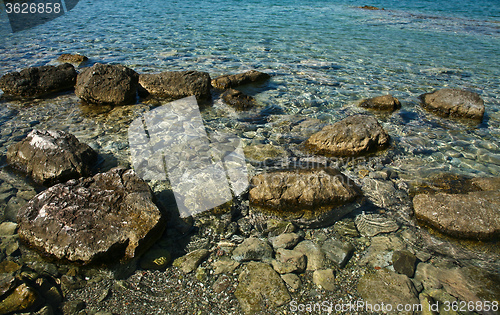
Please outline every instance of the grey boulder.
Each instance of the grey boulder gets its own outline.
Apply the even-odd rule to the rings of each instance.
[[[422,102],[422,106],[426,109],[442,116],[449,117],[467,118],[477,120],[482,120],[485,112],[484,102],[478,94],[473,92],[457,89],[450,89],[443,89],[430,93],[422,94],[420,98]]]

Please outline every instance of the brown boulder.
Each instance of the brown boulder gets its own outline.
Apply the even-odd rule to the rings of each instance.
[[[239,110],[245,110],[249,109],[255,105],[255,100],[253,97],[246,95],[240,91],[233,89],[227,89],[222,95],[222,99],[229,105]]]
[[[389,94],[387,95],[379,96],[372,98],[363,100],[359,105],[359,106],[364,108],[385,111],[393,111],[400,108],[401,104],[398,99]]]
[[[261,72],[254,70],[250,70],[250,71],[243,73],[232,75],[224,75],[216,78],[211,81],[212,86],[217,89],[223,90],[236,87],[242,85],[266,80],[270,78],[269,74]]]
[[[422,101],[422,105],[425,109],[445,117],[451,117],[466,118],[478,120],[482,120],[485,112],[484,102],[478,94],[473,92],[457,89],[443,89],[430,93],[423,94],[419,97]]]

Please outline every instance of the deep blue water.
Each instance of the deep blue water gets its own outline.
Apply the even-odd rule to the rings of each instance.
[[[403,105],[403,109],[382,120],[384,127],[390,132],[400,156],[394,163],[393,167],[412,176],[418,171],[438,170],[483,175],[500,175],[500,110],[500,4],[499,0],[457,1],[438,0],[308,1],[248,1],[224,0],[215,2],[195,0],[171,1],[104,0],[100,1],[81,0],[75,8],[63,16],[36,28],[12,34],[3,15],[0,43],[0,73],[49,63],[62,53],[78,53],[88,56],[92,62],[117,63],[124,64],[139,72],[152,72],[186,69],[208,71],[212,77],[254,69],[271,73],[274,77],[265,89],[253,91],[261,106],[280,106],[284,115],[298,115],[315,118],[331,123],[353,113],[364,112],[355,106],[360,99],[390,93],[399,98]],[[487,114],[482,125],[472,127],[453,121],[443,120],[423,111],[418,104],[418,95],[443,87],[463,88],[479,93],[485,101]],[[35,119],[49,127],[70,124],[65,118],[44,119],[41,108],[39,113],[22,111],[9,120],[12,126]],[[215,103],[218,112],[239,119],[219,101]],[[362,5],[371,5],[386,9],[382,11],[359,10]],[[6,144],[10,143],[9,134],[0,136]],[[275,131],[272,126],[263,126],[269,134]],[[77,134],[85,138],[83,130],[75,130]],[[18,106],[6,102],[6,107]],[[55,106],[57,112],[65,111]]]

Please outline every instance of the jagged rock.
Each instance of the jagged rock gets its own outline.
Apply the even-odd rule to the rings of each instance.
[[[0,224],[0,236],[10,236],[14,235],[17,228],[17,224],[13,222],[4,222]]]
[[[174,266],[179,268],[185,273],[189,273],[193,271],[209,256],[210,252],[205,249],[199,249],[191,252],[183,256],[176,259],[173,263]]]
[[[139,77],[139,91],[141,95],[149,95],[174,100],[195,95],[198,101],[204,101],[209,100],[211,96],[210,89],[210,76],[207,72],[189,71],[167,71],[162,73],[152,74],[141,74]]]
[[[121,65],[112,65],[96,64],[91,67],[84,69],[77,77],[75,89],[75,94],[81,99],[89,103],[115,105],[135,104],[137,91],[139,76],[134,70]]]
[[[347,218],[336,222],[334,225],[334,229],[339,235],[343,236],[358,237],[359,233],[356,227],[354,220],[349,218]]]
[[[12,274],[7,273],[3,273],[1,274],[0,275],[0,298],[2,297],[8,292],[16,286],[17,280]]]
[[[287,273],[296,272],[301,273],[305,271],[307,266],[307,260],[306,256],[303,252],[295,250],[279,249],[276,252],[276,261],[277,261],[283,264],[276,264],[283,272],[279,273]],[[273,263],[273,267],[275,267],[275,271],[277,269]]]
[[[25,139],[9,147],[7,153],[7,162],[17,168],[30,175],[35,181],[45,185],[48,185],[72,179],[90,175],[91,169],[97,160],[97,154],[92,148],[85,144],[78,141],[76,137],[63,131],[45,130],[39,130],[35,129],[29,133]]]
[[[238,86],[250,83],[262,81],[269,79],[270,75],[266,73],[261,72],[254,70],[250,70],[250,71],[243,73],[232,75],[224,75],[216,78],[211,81],[212,86],[217,89],[224,90],[229,88],[233,88]]]
[[[440,193],[433,195],[421,194],[414,197],[413,201],[415,212],[417,219],[447,234],[461,238],[488,239],[493,239],[500,234],[500,191],[477,191],[464,194],[452,194]]]
[[[234,294],[237,298],[244,313],[249,314],[261,311],[268,308],[274,308],[288,303],[291,299],[288,291],[280,276],[268,264],[257,262],[250,262],[246,265],[246,269],[239,275],[239,284]]]
[[[58,66],[44,66],[27,68],[19,72],[13,72],[3,75],[0,79],[0,89],[7,95],[26,97],[37,97],[62,91],[71,90],[74,88],[77,77],[77,72],[71,64],[66,63]]]
[[[359,105],[361,107],[378,110],[387,111],[393,111],[400,108],[401,104],[398,99],[389,94],[388,95],[378,96],[373,98],[362,100]]]
[[[373,273],[367,273],[359,280],[358,287],[358,292],[368,304],[376,304],[381,305],[381,303],[392,305],[392,310],[397,310],[398,304],[407,305],[414,305],[419,303],[418,294],[411,280],[407,276],[398,274],[385,269],[383,269]],[[399,312],[397,314],[413,314],[413,312]]]
[[[233,89],[227,89],[222,95],[222,99],[229,105],[239,110],[246,110],[252,108],[255,104],[255,100],[253,97],[246,95],[240,91]]]
[[[290,273],[289,274],[285,274],[281,275],[281,277],[286,284],[290,287],[292,292],[293,292],[299,289],[302,284],[301,280],[300,279],[296,274]]]
[[[234,270],[240,266],[240,263],[233,260],[227,257],[223,256],[221,259],[213,263],[214,274],[216,275],[221,274],[230,274],[234,272]]]
[[[390,137],[374,117],[365,115],[352,115],[332,125],[327,125],[320,131],[314,134],[304,143],[306,148],[315,154],[319,154],[337,156],[354,156],[367,153],[385,148],[389,145]]]
[[[336,264],[339,268],[343,268],[347,263],[351,257],[354,250],[354,246],[348,242],[343,242],[339,240],[335,239],[327,239],[323,244],[321,248],[324,253],[325,253],[326,257]]]
[[[392,258],[392,261],[394,269],[397,273],[403,274],[411,278],[414,276],[416,264],[416,256],[407,250],[400,251],[394,251]]]
[[[296,245],[297,245],[301,238],[301,236],[295,233],[285,233],[277,236],[271,239],[271,242],[274,249],[285,248],[283,249],[288,249],[292,248]]]
[[[236,261],[241,262],[253,260],[259,260],[268,259],[272,258],[273,251],[270,245],[266,242],[254,237],[246,239],[234,250],[232,254],[232,258]]]
[[[251,181],[252,186],[249,195],[251,205],[270,213],[283,219],[292,221],[293,223],[303,227],[314,227],[330,225],[358,206],[355,202],[360,196],[359,190],[352,181],[336,170],[332,169],[280,171],[275,172],[263,173],[253,177]]]
[[[18,218],[18,232],[21,239],[29,245],[57,258],[86,264],[99,260],[105,260],[112,256],[111,261],[115,262],[120,259],[130,259],[135,257],[160,235],[164,228],[162,214],[153,202],[153,196],[148,184],[138,177],[133,170],[128,170],[121,168],[116,168],[104,173],[99,173],[93,177],[71,180],[64,184],[57,184],[39,194],[19,210]]]
[[[315,270],[313,273],[313,283],[322,288],[329,291],[334,291],[338,288],[337,287],[334,283],[335,279],[334,271],[331,269],[327,269],[323,270]]]
[[[362,213],[356,217],[355,222],[357,229],[361,235],[371,237],[384,233],[390,233],[399,230],[399,224],[395,220],[391,219],[384,215],[375,213],[370,214],[366,214]]]
[[[22,283],[5,298],[0,302],[0,314],[8,314],[12,312],[18,312],[23,311],[36,306],[40,302],[38,294],[35,290],[26,284]]]
[[[63,315],[70,315],[79,314],[79,311],[83,310],[86,306],[86,303],[82,300],[73,300],[75,301],[70,301],[64,302],[61,308]]]
[[[293,252],[298,252],[304,254],[307,258],[307,270],[312,270],[327,269],[330,265],[330,261],[326,257],[325,253],[320,249],[319,245],[309,240],[306,240],[301,242],[294,248]]]
[[[477,120],[482,120],[485,112],[484,102],[478,94],[473,92],[457,89],[450,89],[446,88],[430,93],[423,94],[419,97],[422,101],[422,106],[426,109],[442,116],[449,117],[467,118]]]

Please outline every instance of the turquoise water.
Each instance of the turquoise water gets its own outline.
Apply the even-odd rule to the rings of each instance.
[[[94,62],[125,64],[138,72],[153,72],[190,69],[210,72],[211,77],[255,69],[273,74],[269,84],[246,91],[257,97],[259,107],[247,113],[236,113],[216,98],[213,107],[203,113],[209,128],[226,129],[243,137],[250,129],[263,137],[248,137],[249,143],[276,143],[285,147],[292,146],[301,135],[278,137],[282,131],[277,126],[299,117],[316,118],[330,124],[350,114],[365,112],[355,106],[361,99],[391,93],[402,102],[404,108],[392,114],[378,117],[393,139],[391,167],[399,171],[402,177],[426,177],[437,170],[481,176],[500,175],[500,96],[500,2],[496,0],[460,1],[429,0],[409,1],[265,1],[181,1],[81,0],[75,8],[63,16],[33,29],[11,34],[3,16],[0,43],[0,74],[30,66],[49,64],[61,53],[79,53],[87,56]],[[126,126],[146,105],[93,112],[80,104],[75,95],[63,95],[49,100],[2,102],[0,113],[2,155],[10,143],[17,141],[34,127],[66,129],[104,154],[111,154],[119,160],[127,160]],[[479,93],[486,103],[486,115],[482,124],[473,126],[437,117],[422,110],[418,104],[418,95],[443,87],[463,88]],[[257,126],[250,127],[240,122],[266,108],[273,107],[278,114]],[[356,6],[371,5],[386,9],[382,11],[360,10]]]

